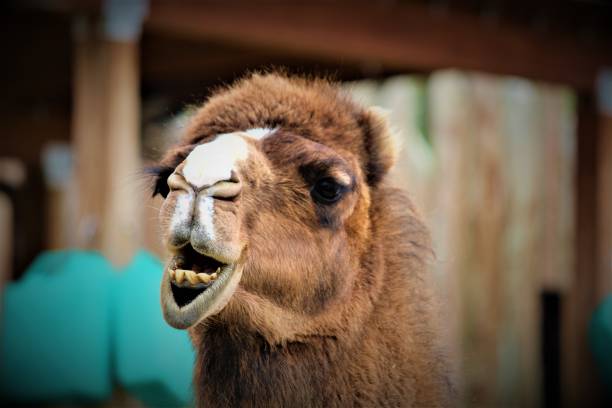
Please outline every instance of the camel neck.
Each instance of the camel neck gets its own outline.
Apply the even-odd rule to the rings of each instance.
[[[347,384],[347,378],[339,379],[347,374],[340,369],[340,363],[344,360],[336,339],[329,337],[314,337],[307,342],[292,342],[281,346],[268,344],[262,336],[256,333],[239,333],[230,328],[219,323],[208,327],[198,347],[198,356],[194,384],[200,391],[199,406],[316,406],[319,401],[332,401],[337,398],[346,399],[352,392],[348,389],[336,389],[334,384]],[[287,383],[291,384],[291,390],[286,389]]]

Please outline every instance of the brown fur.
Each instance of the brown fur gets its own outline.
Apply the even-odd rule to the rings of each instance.
[[[446,366],[436,336],[426,265],[431,256],[428,233],[407,197],[400,191],[388,186],[383,178],[393,161],[386,122],[374,112],[360,107],[327,82],[256,74],[218,92],[195,114],[183,143],[167,154],[162,163],[156,191],[163,192],[165,179],[195,146],[218,134],[258,127],[279,127],[275,135],[260,142],[257,156],[240,170],[246,184],[238,202],[218,202],[219,217],[223,217],[227,239],[242,249],[243,278],[225,309],[190,330],[197,355],[194,383],[200,406],[306,407],[355,406],[450,406],[451,389]],[[337,172],[349,175],[352,182],[342,199],[334,205],[320,205],[312,200],[310,191],[317,178]]]

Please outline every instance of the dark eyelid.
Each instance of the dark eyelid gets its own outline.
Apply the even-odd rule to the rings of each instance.
[[[340,185],[351,190],[355,183],[355,179],[351,172],[347,170],[342,160],[332,158],[332,159],[321,160],[312,162],[299,166],[299,172],[307,183],[312,184],[322,178],[330,178]],[[348,184],[337,176],[337,173],[345,174],[351,180]]]

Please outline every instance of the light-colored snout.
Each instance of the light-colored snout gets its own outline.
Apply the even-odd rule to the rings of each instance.
[[[258,142],[273,133],[274,129],[256,128],[238,132],[221,134],[195,147],[167,180],[170,191],[160,210],[160,217],[164,231],[164,239],[172,257],[162,280],[161,297],[164,317],[175,328],[188,328],[205,318],[220,311],[229,301],[240,281],[244,264],[243,254],[246,244],[241,226],[243,213],[242,204],[250,202],[239,198],[253,193],[254,180],[262,180],[262,175],[266,176],[266,161],[259,150]],[[185,278],[189,281],[186,288],[184,284]]]
[[[239,229],[236,208],[239,204],[237,200],[243,190],[243,183],[240,176],[240,167],[249,157],[250,146],[244,134],[240,133],[219,135],[212,141],[197,146],[177,168],[167,181],[170,191],[163,213],[164,218],[168,220],[166,232],[166,242],[170,251],[176,251],[189,243],[198,252],[229,264],[239,256],[240,245],[238,241]]]
[[[188,244],[201,253],[226,262],[230,261],[238,254],[233,254],[231,245],[234,240],[236,219],[232,211],[228,211],[227,206],[235,203],[225,203],[224,209],[218,206],[218,200],[233,201],[240,195],[242,188],[242,183],[236,176],[226,180],[219,180],[210,185],[206,184],[196,185],[189,182],[178,169],[168,178],[168,183],[174,203],[167,238],[167,244],[171,250],[177,250]]]

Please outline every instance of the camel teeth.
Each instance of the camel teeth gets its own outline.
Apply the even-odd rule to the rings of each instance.
[[[198,272],[197,277],[202,283],[206,284],[210,282],[211,281],[211,277],[205,273],[199,273]]]
[[[177,269],[175,274],[175,278],[176,282],[180,284],[184,281],[185,277],[185,271],[181,269]]]
[[[198,283],[198,279],[196,273],[192,272],[194,271],[186,270],[185,273],[187,279],[191,285],[194,285]]]
[[[188,281],[191,286],[195,286],[200,283],[208,284],[213,281],[217,279],[221,272],[220,266],[216,271],[210,274],[204,273],[205,272],[199,273],[192,270],[178,269],[169,269],[170,279],[178,284],[182,284],[183,282]]]

